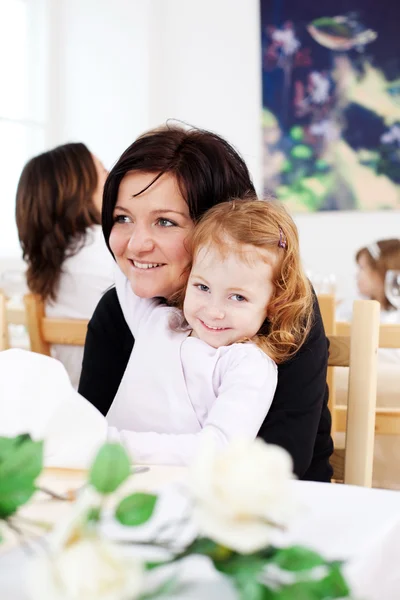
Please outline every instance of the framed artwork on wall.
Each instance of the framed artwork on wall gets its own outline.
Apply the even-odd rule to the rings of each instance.
[[[272,192],[287,205],[291,211],[302,212],[337,210],[372,210],[400,208],[400,3],[387,0],[261,0],[262,72],[263,110],[262,117],[263,139],[263,176],[265,193]]]

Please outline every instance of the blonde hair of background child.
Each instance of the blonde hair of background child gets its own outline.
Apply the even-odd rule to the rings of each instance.
[[[293,356],[305,341],[311,327],[313,318],[313,298],[310,284],[303,270],[300,257],[298,233],[294,221],[283,206],[271,199],[260,200],[253,198],[237,199],[215,205],[205,213],[196,226],[189,243],[191,256],[195,257],[200,248],[209,246],[216,247],[223,257],[233,251],[246,261],[246,255],[242,250],[242,245],[249,245],[272,252],[277,258],[274,270],[274,280],[275,292],[268,306],[268,317],[257,335],[251,340],[279,364]],[[173,297],[173,304],[182,310],[186,286]]]
[[[365,257],[370,268],[378,274],[382,285],[384,300],[382,303],[382,307],[386,310],[394,308],[386,297],[384,290],[385,275],[388,270],[400,270],[400,239],[388,239],[384,240],[380,240],[358,250],[355,257],[357,264],[361,256]]]

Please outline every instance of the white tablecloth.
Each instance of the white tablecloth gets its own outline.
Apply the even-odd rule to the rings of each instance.
[[[284,544],[299,543],[318,550],[330,559],[348,559],[348,576],[355,585],[358,593],[365,600],[398,600],[400,584],[400,570],[398,566],[400,555],[400,492],[385,490],[372,490],[350,486],[293,481],[293,493],[299,497],[302,507],[298,517],[283,539]],[[152,467],[150,471],[134,478],[134,484],[130,483],[127,487],[146,490],[164,488],[164,492],[155,523],[171,521],[181,516],[184,504],[184,499],[178,487],[166,485],[170,481],[184,482],[186,470],[163,467]],[[0,583],[1,597],[10,600],[29,600],[24,588],[24,580],[21,576],[26,566],[27,555],[18,547],[0,555]],[[184,598],[223,598],[227,600],[232,596],[232,590],[208,566],[204,560],[191,559],[185,567],[186,578],[190,581],[196,581],[196,592],[191,595],[185,590]],[[112,528],[108,532],[117,537],[121,535],[124,529]],[[145,528],[137,536],[145,538]],[[58,477],[58,490],[62,485]]]

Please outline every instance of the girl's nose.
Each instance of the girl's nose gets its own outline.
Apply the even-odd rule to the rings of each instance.
[[[209,318],[216,319],[223,319],[225,316],[225,311],[220,307],[216,305],[211,305],[208,310],[208,314]]]

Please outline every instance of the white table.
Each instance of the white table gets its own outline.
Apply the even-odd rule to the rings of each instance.
[[[393,582],[383,570],[389,568],[391,562],[397,565],[400,558],[400,492],[385,490],[372,490],[350,486],[293,481],[293,491],[299,498],[303,508],[295,522],[284,537],[284,543],[299,543],[315,549],[332,559],[349,559],[349,577],[364,581],[365,600],[397,600],[400,587],[400,575],[393,571]],[[22,588],[21,571],[27,558],[10,540],[0,556],[0,589],[7,600],[28,600]],[[174,482],[184,483],[186,476],[185,468],[151,467],[148,472],[136,475],[125,484],[122,494],[134,489],[149,490],[159,490]],[[43,475],[43,484],[61,493],[79,487],[84,479],[83,473],[54,472]],[[68,503],[43,501],[39,499],[25,512],[31,516],[46,516],[55,523],[69,508]],[[158,520],[170,520],[180,516],[183,507],[179,502],[179,494],[173,487],[165,493]],[[199,577],[206,585],[207,592],[197,593],[196,598],[206,597],[211,600],[215,587],[215,597],[221,598],[221,589],[209,574],[205,576],[202,565],[198,573],[190,573],[189,577]],[[384,594],[380,593],[381,579],[396,590],[395,595],[391,596],[391,588],[386,589]],[[230,591],[225,589],[222,596],[228,600]],[[383,563],[378,562],[385,556]],[[374,574],[374,565],[378,572]]]

